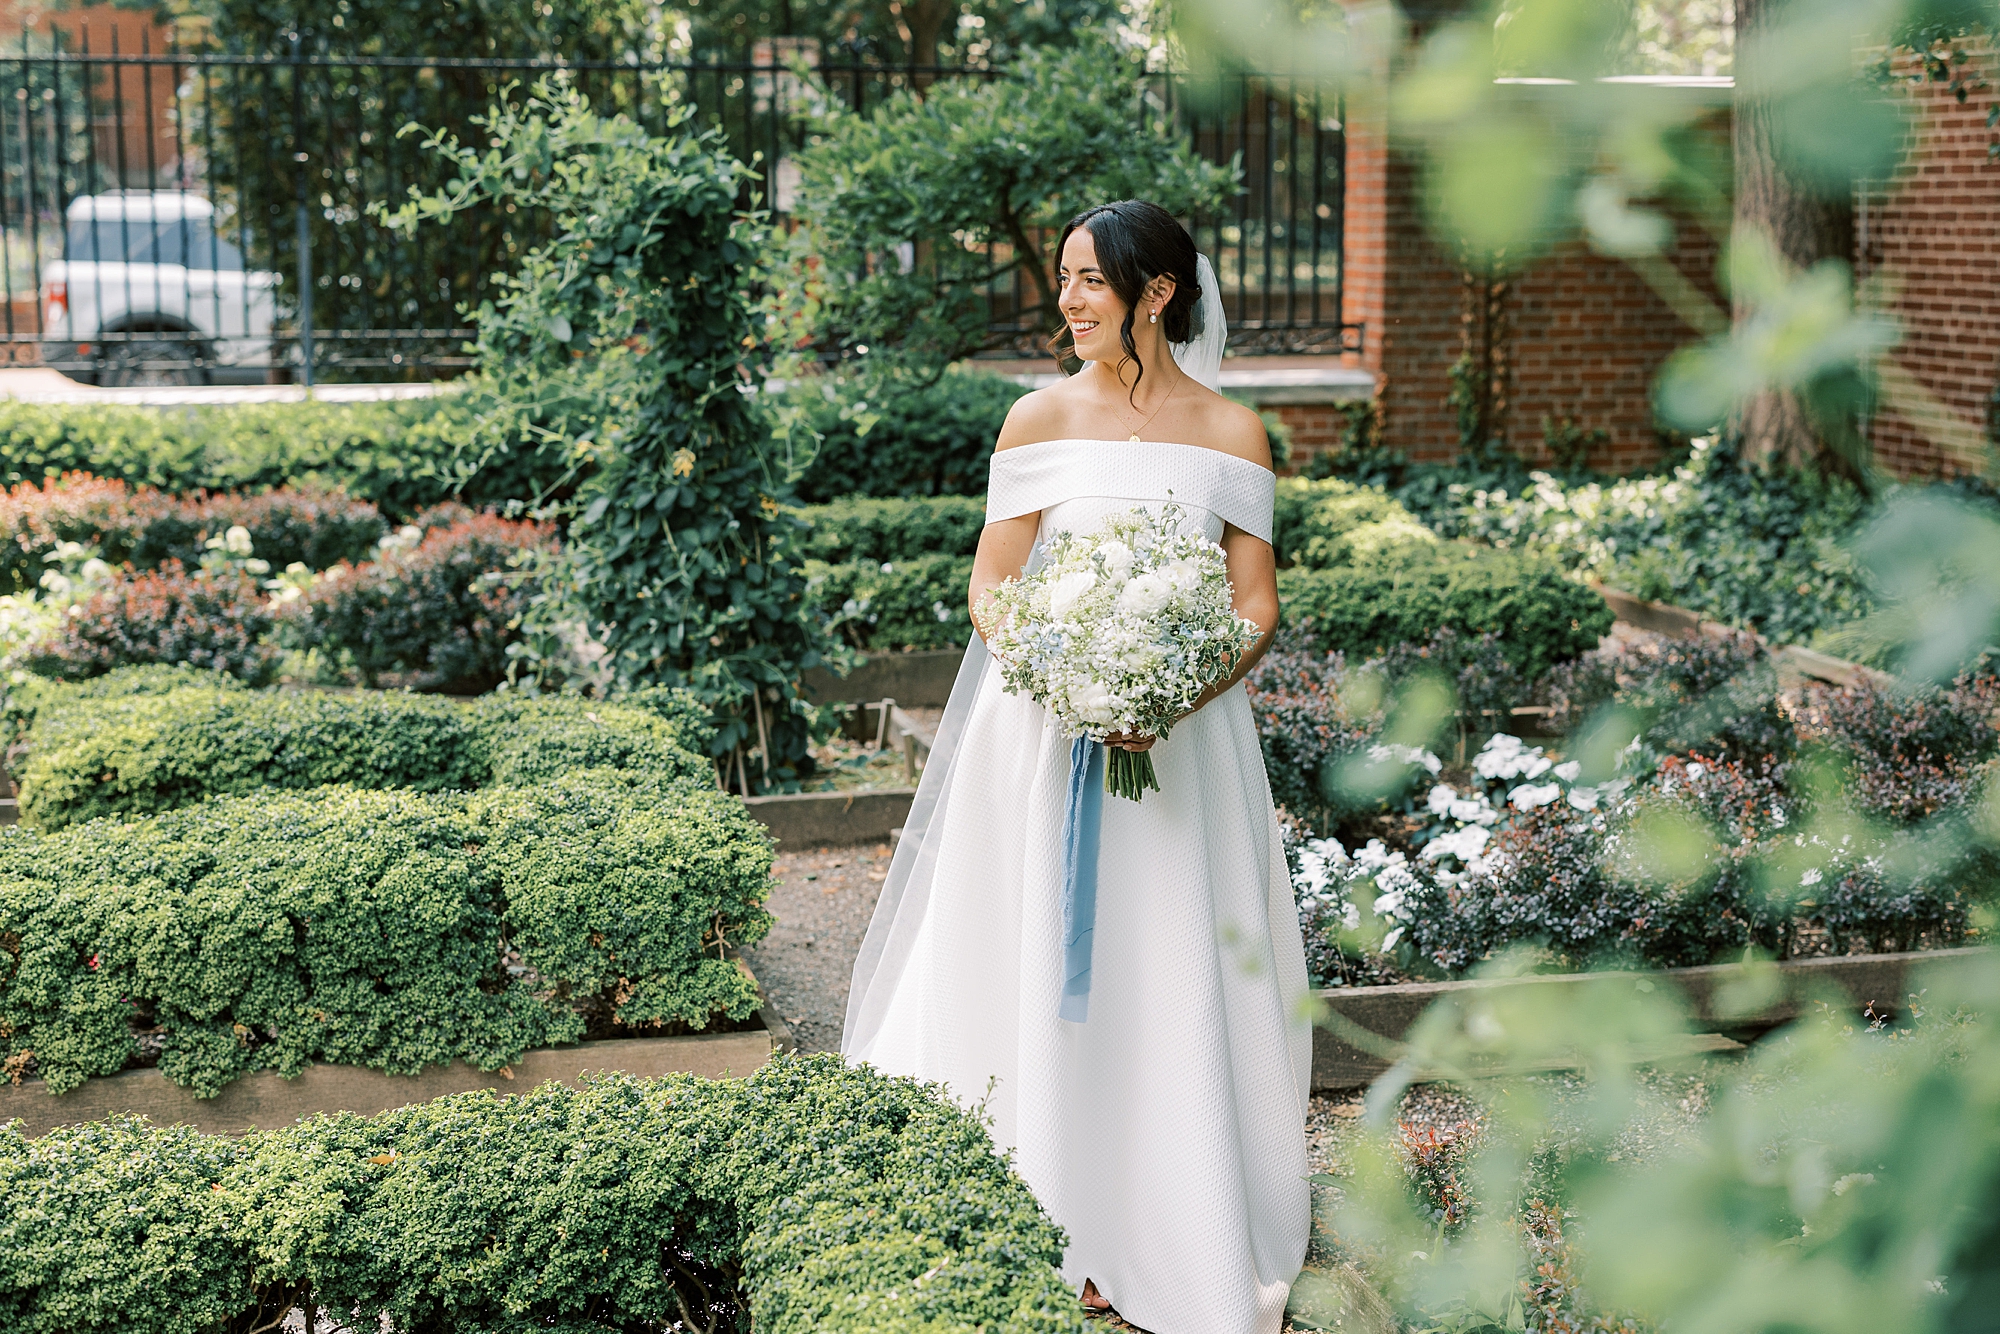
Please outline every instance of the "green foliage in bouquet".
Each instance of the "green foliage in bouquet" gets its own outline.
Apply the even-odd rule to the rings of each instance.
[[[0,1132],[0,1185],[10,1204],[0,1261],[0,1321],[23,1334],[175,1334],[275,1326],[293,1306],[406,1329],[748,1328],[787,1334],[899,1334],[980,1328],[1023,1334],[1082,1334],[1086,1323],[1057,1270],[1064,1242],[977,1119],[930,1088],[843,1066],[835,1056],[779,1057],[746,1081],[603,1077],[578,1090],[552,1084],[506,1099],[461,1094],[367,1118],[342,1113],[236,1141],[127,1120],[64,1128],[33,1142]]]
[[[807,753],[807,722],[795,689],[799,671],[820,662],[819,634],[809,615],[798,565],[788,466],[743,392],[761,331],[746,290],[765,235],[735,202],[748,170],[729,156],[718,136],[692,129],[692,109],[679,113],[668,136],[655,138],[626,116],[603,116],[567,83],[544,81],[525,102],[497,103],[480,122],[489,142],[483,151],[442,133],[424,141],[455,173],[450,189],[411,199],[388,219],[398,229],[449,223],[471,210],[514,209],[549,220],[555,239],[530,251],[475,313],[480,366],[499,395],[519,408],[515,422],[492,424],[488,436],[495,451],[526,428],[568,450],[577,479],[561,551],[543,571],[521,650],[526,671],[560,678],[586,641],[603,645],[603,669],[614,683],[687,685],[716,710],[715,754],[761,748],[757,777],[779,783],[800,773]]]

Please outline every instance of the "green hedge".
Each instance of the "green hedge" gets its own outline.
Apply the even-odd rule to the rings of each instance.
[[[1356,658],[1385,651],[1398,643],[1425,643],[1440,629],[1450,628],[1474,639],[1490,631],[1498,636],[1498,648],[1514,668],[1533,681],[1556,664],[1593,649],[1615,619],[1601,596],[1567,577],[1555,563],[1533,557],[1452,542],[1421,552],[1405,551],[1397,557],[1340,568],[1280,570],[1278,581],[1284,622],[1296,627],[1310,620],[1314,645]]]
[[[802,546],[807,557],[831,564],[854,562],[895,562],[940,555],[971,557],[975,552],[984,523],[985,503],[982,497],[947,496],[922,499],[887,499],[853,498],[797,510],[807,527]]]
[[[930,1089],[818,1057],[777,1059],[746,1081],[601,1078],[579,1091],[552,1084],[506,1099],[460,1094],[366,1118],[341,1113],[237,1141],[127,1120],[65,1128],[30,1142],[0,1132],[0,1326],[24,1334],[180,1334],[272,1327],[292,1305],[319,1306],[353,1328],[446,1331],[669,1329],[703,1304],[688,1272],[749,1317],[716,1325],[774,1333],[943,1334],[947,1331],[1083,1334],[1076,1300],[1056,1272],[1064,1242],[977,1120]]]
[[[1392,497],[1375,488],[1336,479],[1284,478],[1277,483],[1274,507],[1273,546],[1281,566],[1327,569],[1427,553],[1440,539]]]
[[[805,408],[807,424],[822,437],[817,454],[799,481],[799,494],[810,501],[849,496],[982,496],[986,488],[988,461],[1011,406],[1029,390],[1009,379],[982,371],[953,368],[933,387],[881,397],[882,388],[826,375],[805,380],[785,390],[784,398]],[[864,436],[857,427],[856,413],[876,418]]]
[[[644,771],[659,780],[713,784],[703,721],[694,705],[675,703],[668,691],[652,696],[664,708],[682,710],[671,719],[646,707],[565,697],[488,696],[466,703],[419,695],[255,692],[209,684],[189,684],[159,668],[135,675],[128,670],[111,675],[134,683],[137,693],[51,683],[19,684],[28,760],[18,771],[23,815],[48,830],[98,817],[159,813],[216,795],[343,784],[372,789],[452,790],[543,782],[569,770],[606,767]]]
[[[708,1026],[718,1015],[744,1020],[759,1004],[754,986],[738,966],[719,957],[720,942],[756,940],[771,923],[761,906],[773,861],[768,839],[740,803],[715,789],[603,769],[570,772],[544,784],[467,794],[335,789],[227,797],[130,823],[97,821],[46,835],[18,827],[0,840],[0,936],[17,956],[0,990],[0,1046],[16,1070],[29,1054],[52,1094],[125,1068],[139,1050],[136,1028],[154,1032],[162,1074],[206,1097],[251,1069],[294,1073],[314,1060],[408,1073],[456,1059],[494,1070],[533,1047],[581,1039],[593,1014],[629,1025]]]
[[[967,606],[972,557],[946,554],[882,562],[860,561],[836,565],[808,561],[808,595],[831,630],[855,648],[885,650],[963,648],[973,631]]]
[[[455,495],[477,506],[530,498],[565,474],[568,448],[518,443],[489,452],[470,447],[480,418],[501,409],[474,384],[432,398],[371,403],[252,404],[179,410],[133,407],[0,403],[0,480],[10,487],[78,470],[169,491],[270,489],[290,485],[336,486],[399,520]]]

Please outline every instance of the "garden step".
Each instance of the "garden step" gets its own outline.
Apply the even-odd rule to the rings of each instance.
[[[1716,996],[1723,984],[1743,975],[1739,965],[1709,965],[1648,973],[1535,975],[1508,979],[1482,979],[1323,989],[1314,994],[1326,1005],[1330,1018],[1315,1028],[1311,1085],[1318,1091],[1365,1086],[1390,1067],[1386,1048],[1403,1039],[1430,1004],[1446,996],[1511,987],[1536,987],[1575,992],[1580,1003],[1584,984],[1610,976],[1671,982],[1683,992],[1697,1024],[1739,1035],[1753,1035],[1800,1016],[1818,995],[1844,995],[1855,1011],[1867,1005],[1890,1016],[1903,1007],[1915,968],[1981,954],[1984,946],[1957,949],[1793,960],[1775,965],[1783,984],[1779,999],[1752,1015],[1725,1017],[1717,1013]],[[1711,1051],[1734,1050],[1734,1039],[1710,1033],[1696,1037],[1712,1042]]]

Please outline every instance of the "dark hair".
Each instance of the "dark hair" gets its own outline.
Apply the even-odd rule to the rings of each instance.
[[[1064,226],[1058,246],[1058,262],[1070,236],[1080,228],[1091,232],[1098,266],[1110,287],[1129,307],[1119,332],[1123,349],[1139,368],[1131,392],[1134,397],[1145,370],[1139,360],[1132,330],[1147,285],[1160,275],[1173,279],[1176,289],[1159,317],[1169,343],[1186,343],[1201,332],[1197,250],[1185,229],[1164,208],[1145,200],[1127,200],[1093,206],[1076,215]],[[1066,327],[1051,340],[1050,347],[1065,364],[1074,360],[1074,344]]]

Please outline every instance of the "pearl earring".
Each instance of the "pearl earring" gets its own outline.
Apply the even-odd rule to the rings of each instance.
[[[1149,318],[1149,323],[1157,324],[1159,316],[1158,310],[1156,309]]]

